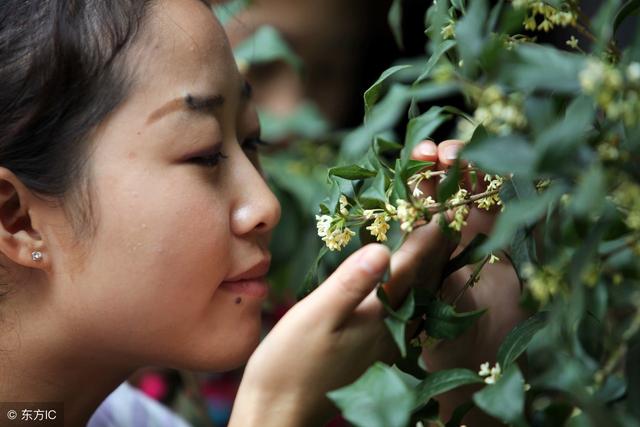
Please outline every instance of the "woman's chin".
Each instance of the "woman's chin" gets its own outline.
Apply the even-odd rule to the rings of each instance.
[[[224,340],[216,342],[216,347],[202,350],[197,354],[193,354],[186,360],[182,360],[179,364],[181,369],[196,371],[217,372],[222,372],[236,369],[246,364],[252,354],[260,343],[260,334],[257,330],[255,333],[245,334],[242,335],[242,341],[226,342]]]

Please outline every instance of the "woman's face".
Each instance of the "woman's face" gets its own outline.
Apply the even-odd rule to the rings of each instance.
[[[272,229],[279,220],[280,207],[257,168],[256,154],[252,143],[259,135],[259,121],[249,102],[250,94],[237,70],[226,36],[209,9],[198,0],[162,0],[155,5],[131,58],[137,77],[127,100],[96,131],[90,170],[97,230],[87,255],[69,236],[68,229],[51,226],[48,233],[56,242],[50,252],[56,286],[52,286],[63,331],[69,336],[71,346],[80,344],[95,357],[145,364],[212,370],[230,369],[246,361],[259,340],[262,295],[255,283],[245,285],[249,292],[225,289],[221,283],[242,275],[253,277],[264,276],[270,256],[267,249]]]

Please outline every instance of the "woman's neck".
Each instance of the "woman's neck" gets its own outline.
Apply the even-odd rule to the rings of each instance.
[[[38,321],[37,317],[28,319],[24,316],[20,316],[19,321],[11,321],[3,312],[2,326],[0,330],[0,402],[64,403],[64,426],[85,426],[93,413],[104,399],[120,384],[128,378],[136,369],[130,365],[119,364],[115,357],[108,357],[95,349],[87,348],[86,343],[71,342],[67,335],[56,326],[55,320],[50,318],[48,322]]]

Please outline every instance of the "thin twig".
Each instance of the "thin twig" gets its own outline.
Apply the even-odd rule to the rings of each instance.
[[[640,307],[636,307],[636,312],[628,329],[623,333],[622,338],[618,346],[613,351],[602,368],[595,375],[594,379],[597,385],[601,385],[608,376],[612,374],[626,354],[628,341],[636,335],[640,330]]]
[[[475,283],[479,280],[479,276],[482,270],[487,263],[491,258],[491,254],[489,254],[478,264],[477,264],[469,278],[462,289],[458,293],[451,304],[455,308],[457,301],[461,298],[468,288],[473,287]]]
[[[478,200],[484,199],[484,198],[492,196],[499,193],[501,189],[496,189],[474,195],[462,201],[454,203],[449,204],[445,204],[437,203],[428,207],[428,209],[432,209],[435,211],[443,210],[447,210],[472,203]]]

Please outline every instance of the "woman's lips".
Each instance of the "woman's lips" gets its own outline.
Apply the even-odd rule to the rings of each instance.
[[[268,295],[269,287],[265,277],[259,277],[259,278],[236,280],[238,281],[226,281],[221,283],[220,288],[233,293],[260,298],[264,298]]]

